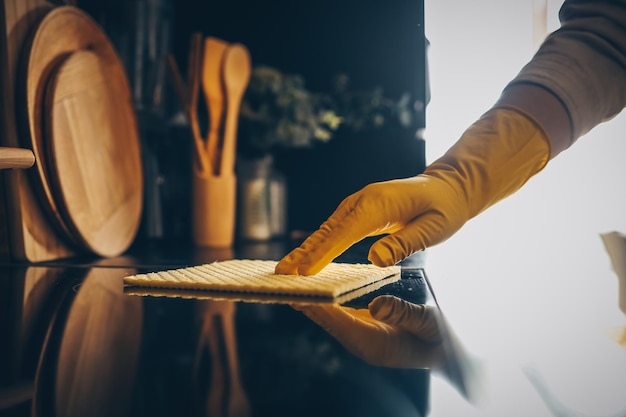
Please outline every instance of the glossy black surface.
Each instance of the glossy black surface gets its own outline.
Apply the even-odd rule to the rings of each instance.
[[[340,343],[299,311],[280,301],[246,302],[227,298],[205,299],[133,296],[124,292],[122,278],[131,273],[153,271],[233,258],[278,259],[292,247],[290,243],[271,242],[239,245],[227,251],[202,250],[184,245],[159,244],[143,245],[116,259],[74,259],[35,265],[9,263],[0,265],[0,338],[0,415],[153,416],[290,416],[294,415],[381,416],[418,416],[427,414],[430,372],[425,369],[397,369],[373,366],[348,352]],[[401,280],[345,304],[362,309],[376,295],[390,293],[415,303],[433,303],[422,270],[414,265],[405,269]],[[362,262],[366,248],[356,247],[338,261]]]

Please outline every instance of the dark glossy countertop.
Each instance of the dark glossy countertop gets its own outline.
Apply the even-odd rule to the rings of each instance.
[[[230,259],[279,259],[295,245],[291,242],[273,242],[240,244],[228,250],[199,249],[184,244],[156,243],[144,244],[117,258],[103,259],[78,258],[39,264],[0,263],[0,415],[205,416],[419,416],[428,414],[431,371],[428,363],[410,368],[376,366],[353,354],[321,327],[283,299],[245,300],[236,296],[208,296],[188,298],[132,295],[125,293],[122,278],[132,273],[155,271]],[[378,294],[392,294],[416,304],[435,305],[420,258],[416,256],[403,264],[402,279],[360,297],[342,302],[345,307],[364,308]],[[458,385],[461,378],[455,356],[445,342],[432,346],[433,351],[445,350],[448,369]],[[351,249],[336,261],[355,263],[365,262],[366,247],[362,245]]]

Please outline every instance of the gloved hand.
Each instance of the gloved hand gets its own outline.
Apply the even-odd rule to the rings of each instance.
[[[370,184],[344,200],[322,226],[276,265],[276,274],[314,275],[353,244],[366,237],[387,234],[372,245],[369,252],[369,260],[379,266],[393,265],[414,253],[446,240],[461,228],[465,222],[496,202],[518,190],[528,179],[544,167],[550,156],[550,147],[544,131],[528,117],[516,110],[505,108],[493,108],[467,129],[458,142],[421,174],[415,177]]]

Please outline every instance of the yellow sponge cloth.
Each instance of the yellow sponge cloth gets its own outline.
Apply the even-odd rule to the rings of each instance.
[[[277,261],[261,260],[244,260],[236,259],[178,269],[132,275],[123,278],[125,285],[132,286],[193,290],[204,290],[271,294],[300,295],[333,298],[384,279],[389,282],[400,279],[401,266],[380,267],[368,264],[331,263],[318,273],[312,276],[290,275],[278,275],[274,271]]]

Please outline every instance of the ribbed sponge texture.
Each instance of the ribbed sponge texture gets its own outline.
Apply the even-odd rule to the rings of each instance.
[[[289,275],[280,275],[273,273],[277,261],[236,259],[183,268],[139,274],[124,277],[124,284],[131,286],[195,290],[206,290],[271,294],[302,295],[329,297],[335,297],[387,278],[395,276],[399,279],[401,270],[399,266],[381,267],[369,264],[330,263],[318,274],[311,276]]]

